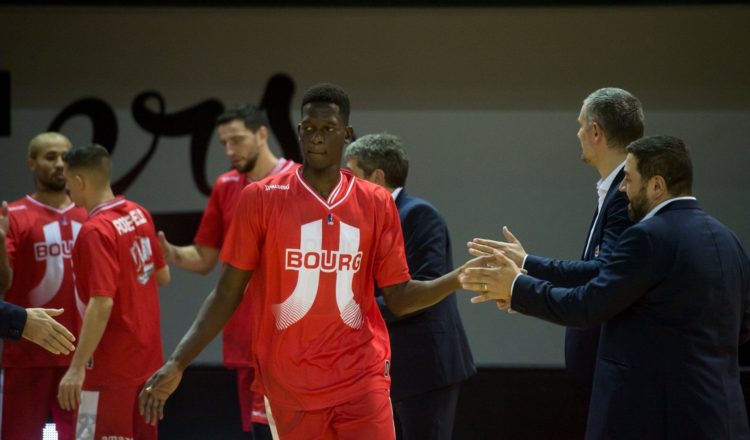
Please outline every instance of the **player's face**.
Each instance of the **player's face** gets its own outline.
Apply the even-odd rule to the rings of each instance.
[[[649,212],[651,204],[648,197],[647,186],[643,181],[637,169],[637,159],[632,154],[628,154],[626,160],[624,170],[624,177],[620,187],[620,191],[625,192],[629,200],[628,209],[628,216],[634,222],[639,222]]]
[[[225,148],[225,152],[231,163],[233,168],[242,173],[250,172],[254,168],[258,158],[260,149],[260,141],[259,137],[260,129],[255,133],[246,127],[244,121],[240,120],[233,120],[229,122],[218,126],[218,134],[220,141]]]
[[[351,127],[347,126],[336,104],[328,103],[307,103],[302,110],[302,119],[298,127],[298,134],[303,155],[306,165],[314,169],[339,168],[341,164],[343,146],[351,140],[352,132]]]
[[[593,150],[591,142],[593,134],[593,126],[586,121],[584,114],[584,108],[582,108],[578,118],[579,128],[577,134],[581,147],[581,158],[585,163],[590,164],[593,158]]]
[[[71,200],[76,206],[81,207],[85,207],[84,199],[83,194],[83,182],[80,176],[70,172],[70,171],[66,165],[63,170],[64,181]]]
[[[70,143],[63,141],[54,141],[49,143],[38,149],[34,158],[27,159],[29,166],[35,178],[39,190],[57,192],[64,191],[66,186],[63,174],[63,164],[62,157],[71,147]]]

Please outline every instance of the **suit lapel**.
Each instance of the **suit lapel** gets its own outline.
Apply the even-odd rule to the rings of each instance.
[[[624,176],[624,169],[621,169],[615,177],[606,195],[601,208],[602,215],[597,216],[598,212],[596,209],[594,213],[594,218],[592,221],[587,238],[590,237],[585,244],[584,250],[582,256],[582,260],[588,260],[596,258],[598,244],[601,240],[603,231],[604,218],[607,211],[608,206],[619,192],[619,188]]]

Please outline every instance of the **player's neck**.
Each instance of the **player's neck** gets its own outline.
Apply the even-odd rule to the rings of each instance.
[[[97,191],[93,192],[90,196],[86,198],[85,207],[88,212],[91,212],[95,208],[100,205],[109,201],[113,200],[115,197],[110,187],[108,185],[107,187]]]
[[[341,176],[339,167],[330,167],[322,169],[315,169],[304,164],[303,163],[301,173],[306,182],[312,186],[321,197],[326,198],[339,182]]]
[[[62,209],[70,205],[71,201],[66,192],[67,191],[55,191],[43,189],[39,189],[31,195],[33,199],[45,205],[58,209]]]
[[[253,181],[257,181],[262,179],[269,175],[274,168],[278,165],[279,160],[267,147],[262,149],[261,149],[255,165],[252,170],[246,173],[248,178]]]

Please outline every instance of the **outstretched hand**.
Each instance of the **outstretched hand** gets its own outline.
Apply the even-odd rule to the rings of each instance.
[[[492,255],[495,251],[499,251],[512,260],[519,267],[523,265],[524,260],[527,255],[521,243],[512,233],[507,226],[503,226],[502,232],[507,242],[476,238],[468,243],[469,253],[475,256],[481,256]]]
[[[69,330],[55,320],[53,316],[61,315],[65,309],[26,308],[27,316],[26,323],[23,330],[22,337],[40,346],[53,354],[62,354],[67,355],[76,348],[73,344],[76,338]]]
[[[168,361],[164,366],[158,370],[149,378],[139,396],[139,412],[144,418],[146,423],[154,425],[164,417],[164,408],[166,401],[169,397],[176,389],[180,382],[182,377],[182,372],[172,363]]]
[[[459,278],[463,288],[481,294],[471,299],[474,304],[487,301],[497,301],[499,308],[504,309],[509,307],[511,298],[511,289],[513,281],[518,274],[523,272],[514,262],[499,251],[493,251],[493,255],[486,255],[473,260],[477,262],[473,265],[462,268]]]

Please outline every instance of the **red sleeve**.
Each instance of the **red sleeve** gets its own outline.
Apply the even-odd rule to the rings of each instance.
[[[16,244],[16,229],[18,228],[16,216],[9,213],[9,227],[6,236],[6,248],[8,263],[11,269],[13,269],[15,260]]]
[[[204,246],[220,249],[224,240],[223,221],[223,211],[220,206],[218,193],[221,183],[217,180],[212,191],[207,205],[203,215],[197,232],[194,238],[194,243]]]
[[[265,237],[265,227],[263,227],[260,185],[255,183],[245,187],[240,195],[239,201],[220,255],[221,261],[243,270],[254,270],[259,265],[261,253]]]
[[[75,248],[74,272],[76,276],[76,283],[79,291],[86,299],[95,296],[115,297],[117,290],[117,282],[119,278],[119,268],[117,255],[116,239],[95,228],[80,234],[76,241]]]
[[[375,250],[375,254],[373,274],[379,287],[385,287],[400,284],[410,280],[409,270],[406,260],[402,231],[397,209],[392,197],[388,194],[384,204],[382,225],[378,242]]]

